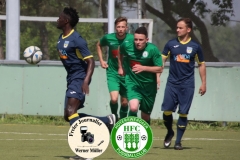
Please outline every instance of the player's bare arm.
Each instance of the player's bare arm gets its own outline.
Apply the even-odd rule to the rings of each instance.
[[[160,87],[160,77],[161,73],[156,73],[156,77],[157,85],[157,89],[161,88]]]
[[[84,60],[87,62],[88,66],[85,79],[84,78],[84,82],[82,86],[83,93],[88,94],[89,94],[89,85],[92,75],[94,71],[95,66],[95,62],[93,58],[94,57],[91,57]]]
[[[145,66],[138,64],[137,64],[132,67],[132,71],[137,74],[137,73],[146,72],[158,73],[162,73],[163,67],[155,66]]]
[[[199,89],[199,93],[201,96],[205,94],[206,92],[206,68],[205,63],[202,63],[198,65],[199,71],[200,76],[202,83]]]
[[[118,74],[122,76],[126,75],[125,74],[123,67],[123,64],[122,66],[123,62],[123,54],[120,54],[120,50],[118,48]]]
[[[163,69],[167,60],[168,56],[163,56],[162,54],[163,67]]]
[[[100,44],[100,42],[99,40],[96,46],[99,59],[101,66],[101,67],[105,69],[108,68],[108,64],[103,60],[103,58],[102,54],[103,56],[102,52],[102,48]]]

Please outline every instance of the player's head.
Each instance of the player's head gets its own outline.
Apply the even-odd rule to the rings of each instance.
[[[180,37],[184,37],[189,34],[192,30],[192,22],[190,18],[182,18],[178,20],[177,23],[177,27],[176,32],[177,30],[177,36]]]
[[[71,28],[74,28],[78,22],[79,20],[78,12],[74,9],[71,7],[65,7],[63,11],[59,16],[59,19],[57,21],[57,28],[61,29],[65,29],[63,28],[67,27],[65,26],[69,24]]]
[[[115,27],[116,33],[118,38],[124,38],[125,36],[125,34],[128,28],[127,25],[127,18],[125,17],[118,17],[115,21]]]
[[[147,41],[148,43],[148,33],[146,28],[144,27],[140,27],[137,29],[136,30],[134,34],[134,42],[137,49],[140,50],[144,49],[146,46]]]

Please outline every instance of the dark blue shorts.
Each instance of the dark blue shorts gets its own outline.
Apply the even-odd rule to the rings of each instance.
[[[82,85],[84,80],[80,79],[76,79],[72,80],[69,84],[68,82],[67,87],[65,98],[65,106],[66,108],[68,98],[75,98],[79,100],[80,100],[80,103],[81,101],[79,108],[77,109],[83,108],[84,106],[85,99],[85,95],[82,90]]]
[[[180,114],[188,114],[189,110],[191,106],[194,94],[194,88],[182,88],[174,87],[167,85],[165,90],[164,97],[162,105],[162,111],[171,111],[175,112],[177,108],[178,107],[179,107],[178,112]]]

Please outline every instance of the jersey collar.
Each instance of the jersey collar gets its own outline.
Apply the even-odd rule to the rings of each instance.
[[[186,44],[191,41],[191,37],[185,42],[181,41],[178,36],[178,41],[182,44]]]
[[[62,34],[62,39],[64,39],[70,36],[74,31],[74,29],[72,29],[68,35],[64,36]]]

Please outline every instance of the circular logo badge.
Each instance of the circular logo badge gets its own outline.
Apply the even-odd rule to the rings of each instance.
[[[122,119],[117,122],[112,130],[111,135],[111,142],[114,149],[119,155],[125,158],[138,158],[144,155],[150,150],[153,140],[153,136],[152,131],[150,127],[147,122],[144,121],[144,120],[137,117],[127,117]]]
[[[148,55],[148,52],[146,51],[144,51],[142,55],[145,59]]]
[[[72,124],[68,132],[68,142],[71,149],[75,154],[81,157],[86,158],[93,158],[98,156],[102,154],[107,148],[109,143],[110,137],[109,131],[107,127],[100,119],[92,117],[83,117],[85,118],[81,118]]]

